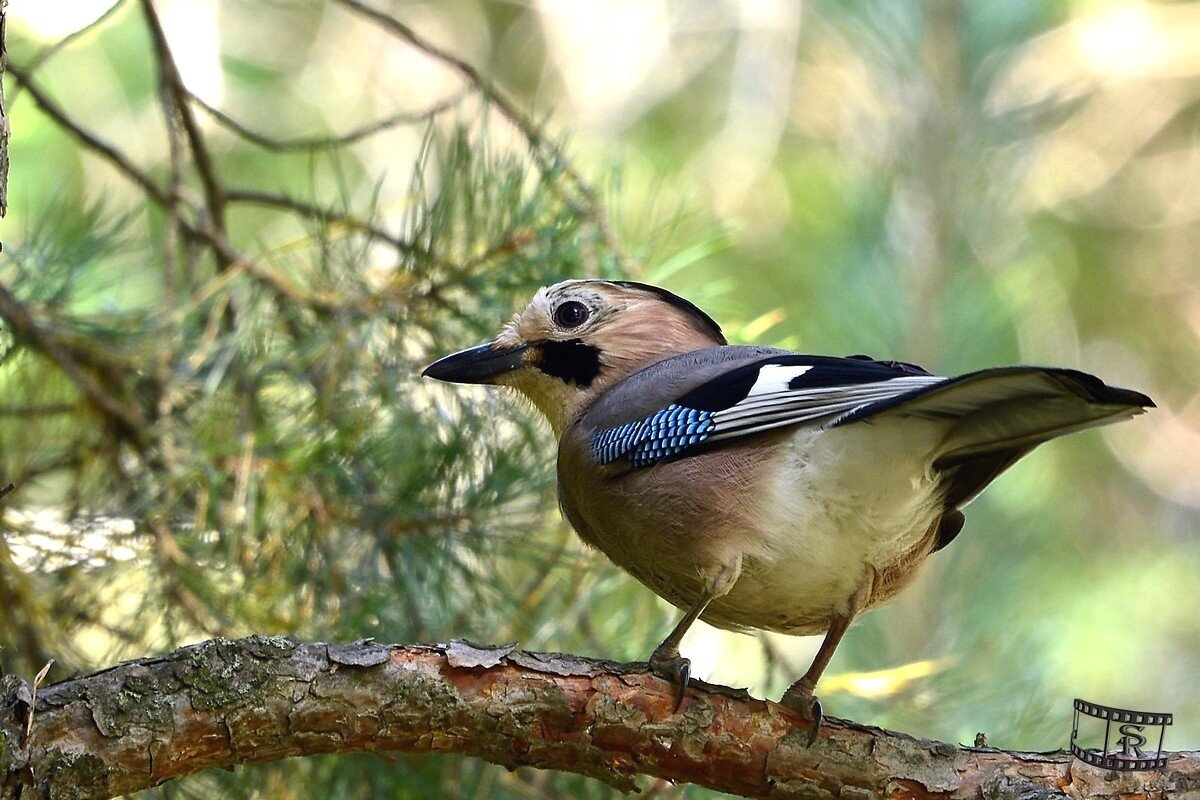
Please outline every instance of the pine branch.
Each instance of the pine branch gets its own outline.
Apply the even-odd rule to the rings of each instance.
[[[674,686],[634,665],[454,642],[447,646],[295,643],[279,638],[252,637],[239,640],[218,639],[38,689],[8,675],[0,699],[0,798],[56,797],[62,790],[77,798],[110,798],[205,770],[313,754],[388,751],[471,755],[512,768],[525,765],[587,774],[628,792],[641,774],[697,784],[747,797],[868,799],[876,797],[1005,800],[1021,798],[1188,796],[1200,780],[1200,753],[1173,753],[1165,770],[1119,774],[1088,767],[1064,752],[1034,754],[952,746],[838,720],[827,720],[816,743],[809,749],[807,724],[785,709],[728,687],[700,684],[691,689],[680,712],[674,712]]]
[[[79,389],[101,412],[117,431],[140,451],[145,451],[149,442],[144,429],[145,424],[137,410],[125,404],[107,392],[99,380],[81,365],[81,358],[60,340],[41,327],[27,309],[4,285],[0,283],[0,318],[6,322],[14,334],[47,356],[74,382]]]
[[[623,258],[621,246],[609,225],[606,214],[602,210],[595,190],[583,177],[551,138],[547,137],[542,128],[521,111],[513,101],[471,63],[425,39],[412,28],[395,17],[358,0],[333,0],[338,4],[367,19],[433,59],[455,71],[481,94],[506,119],[515,127],[528,144],[530,153],[544,173],[559,173],[574,191],[576,199],[563,198],[574,205],[577,212],[592,222],[611,255],[620,263]]]

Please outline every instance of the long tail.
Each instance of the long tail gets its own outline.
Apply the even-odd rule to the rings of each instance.
[[[945,421],[948,426],[933,466],[949,476],[947,507],[960,508],[1010,465],[1042,442],[1074,432],[1131,418],[1155,405],[1148,396],[1131,390],[1109,386],[1093,375],[1069,369],[1021,366],[990,369],[968,374],[861,409],[855,416],[858,420],[885,415],[905,415]]]

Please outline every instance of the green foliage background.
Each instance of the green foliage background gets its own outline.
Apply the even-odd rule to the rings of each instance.
[[[862,619],[845,641],[820,692],[829,713],[937,738],[1033,750],[1066,746],[1072,697],[1178,715],[1166,741],[1174,750],[1200,747],[1200,546],[1196,534],[1200,465],[1198,233],[1199,7],[1195,3],[845,2],[395,3],[384,10],[476,67],[564,150],[529,138],[482,85],[339,2],[161,0],[154,5],[187,89],[251,129],[281,140],[334,135],[448,100],[430,119],[403,120],[343,147],[270,149],[241,138],[189,100],[229,203],[224,215],[231,260],[200,235],[212,206],[179,117],[169,128],[147,5],[129,0],[59,48],[54,43],[100,16],[105,4],[10,3],[12,173],[0,282],[29,313],[35,332],[6,319],[0,375],[0,477],[19,486],[6,501],[0,549],[0,666],[31,675],[53,657],[52,679],[219,634],[284,634],[304,639],[430,641],[461,637],[621,659],[643,659],[670,626],[671,609],[575,540],[555,509],[551,437],[527,409],[489,390],[427,385],[416,374],[433,356],[483,340],[539,286],[568,276],[626,274],[665,284],[713,312],[736,340],[916,361],[945,374],[1018,361],[1077,367],[1149,393],[1161,408],[1134,423],[1053,443],[1023,461],[970,507],[966,531],[900,600]],[[314,759],[197,777],[158,791],[165,796],[504,797],[609,796],[609,789],[578,777],[501,769],[453,757],[385,761],[364,756]],[[701,627],[684,642],[701,675],[775,697],[806,664],[817,641],[725,634]],[[26,80],[78,124],[119,148],[159,187],[181,186],[177,203],[158,204],[45,112]],[[136,421],[123,428],[64,365],[61,353]],[[657,786],[663,796],[710,796],[702,790]]]

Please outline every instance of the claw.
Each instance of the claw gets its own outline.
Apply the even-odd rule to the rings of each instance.
[[[690,681],[690,660],[681,656],[669,657],[662,657],[657,654],[652,655],[649,664],[652,671],[659,676],[677,685],[677,693],[674,711],[677,714],[682,707],[688,685]]]
[[[823,711],[822,706],[818,698],[813,697],[811,709],[812,719],[812,727],[809,739],[805,747],[810,749],[816,740],[823,718]]]
[[[682,659],[683,663],[680,669],[677,700],[674,711],[678,713],[682,707],[688,685],[690,678],[690,661],[686,659]]]
[[[816,740],[823,720],[823,710],[819,699],[812,695],[810,690],[806,690],[793,686],[782,697],[780,703],[798,714],[812,725],[811,732],[806,747],[811,747]]]

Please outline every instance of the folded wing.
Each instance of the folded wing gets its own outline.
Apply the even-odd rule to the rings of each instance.
[[[945,434],[935,453],[934,467],[948,474],[948,507],[964,505],[1001,472],[1038,444],[1060,435],[1132,417],[1154,404],[1143,394],[1106,385],[1096,377],[1073,370],[1037,367],[1004,367],[972,373],[952,379],[936,376],[910,364],[876,361],[863,356],[844,358],[782,354],[739,366],[708,381],[646,417],[597,432],[592,439],[593,454],[601,464],[624,459],[635,468],[690,455],[765,432],[791,426],[810,426],[828,429],[896,415],[944,422]]]
[[[593,454],[601,464],[625,458],[634,468],[648,466],[664,459],[684,457],[727,443],[783,427],[804,425],[821,426],[862,407],[885,402],[947,381],[906,363],[873,361],[864,357],[840,358],[784,354],[736,367],[704,383],[649,416],[598,432],[592,439]]]

